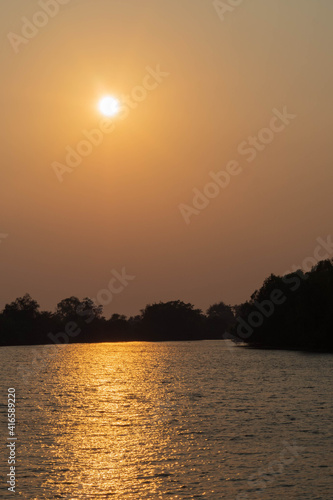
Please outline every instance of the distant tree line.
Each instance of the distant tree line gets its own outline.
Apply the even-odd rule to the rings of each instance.
[[[128,317],[115,313],[109,318],[104,318],[102,306],[96,305],[89,297],[81,300],[76,297],[69,297],[58,303],[54,312],[41,311],[38,303],[27,294],[6,305],[0,314],[0,345],[33,345],[57,343],[83,343],[133,341],[168,341],[216,339],[230,339],[236,343],[258,348],[299,349],[315,351],[333,351],[333,259],[321,261],[307,273],[300,270],[282,277],[271,275],[264,282],[261,288],[253,293],[249,301],[239,305],[232,306],[219,302],[209,307],[205,313],[190,304],[178,300],[147,305],[137,316]]]

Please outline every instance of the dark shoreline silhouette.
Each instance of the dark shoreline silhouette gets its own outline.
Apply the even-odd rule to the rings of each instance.
[[[41,311],[38,303],[27,294],[6,305],[0,314],[0,345],[31,345],[135,341],[188,341],[212,339],[230,339],[237,344],[242,344],[254,348],[301,350],[315,352],[333,352],[333,260],[322,260],[307,273],[300,270],[281,277],[273,274],[266,279],[260,289],[254,292],[249,300],[242,304],[233,306],[220,302],[211,306],[205,313],[190,304],[178,300],[147,305],[137,316],[127,318],[122,315],[114,314],[107,320],[103,315],[103,308],[88,298],[80,300],[76,297],[70,297],[58,303],[55,312]]]

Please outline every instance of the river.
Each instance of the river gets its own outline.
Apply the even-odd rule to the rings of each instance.
[[[232,346],[228,340],[194,342],[79,344],[56,346],[0,347],[1,413],[2,448],[0,498],[45,499],[112,499],[131,500],[186,499],[235,500],[260,499],[331,500],[333,496],[332,447],[332,355],[250,349]],[[16,455],[15,494],[7,491],[6,476],[9,472],[7,441],[7,388],[16,389]]]

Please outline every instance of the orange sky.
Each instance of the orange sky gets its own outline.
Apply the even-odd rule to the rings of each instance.
[[[3,5],[0,25],[3,41],[0,54],[2,64],[1,93],[2,127],[0,200],[1,205],[0,234],[9,235],[0,239],[1,306],[28,291],[43,307],[51,309],[60,300],[71,295],[94,297],[109,284],[112,270],[125,271],[136,278],[104,308],[107,315],[112,312],[135,314],[147,303],[178,298],[204,308],[220,300],[233,304],[246,300],[269,273],[282,273],[313,255],[317,238],[331,235],[332,195],[332,25],[333,5],[331,0],[248,0],[222,15],[211,1],[187,0],[108,0],[34,1],[19,0]],[[96,102],[107,93],[124,100],[131,95],[127,114],[114,119],[114,129],[70,172],[63,173],[61,183],[54,169],[55,162],[66,164],[66,147],[76,150],[87,132],[102,126]],[[232,160],[239,174],[230,176],[228,186],[210,188],[215,195],[201,211],[193,205],[194,188],[202,193],[212,181],[211,172],[225,172]],[[294,116],[288,124],[272,119],[285,109]],[[193,211],[186,224],[180,205]],[[162,76],[153,76],[159,66]]]

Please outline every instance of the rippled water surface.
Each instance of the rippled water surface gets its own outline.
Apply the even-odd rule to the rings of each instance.
[[[229,349],[229,342],[221,341],[156,343],[88,344],[62,346],[0,347],[1,413],[2,448],[0,498],[45,499],[173,499],[290,499],[329,500],[333,499],[332,444],[332,385],[331,378],[333,359],[330,355],[275,351],[259,351],[240,348]],[[17,494],[8,493],[4,478],[8,472],[6,442],[6,396],[8,387],[16,387],[17,397]]]

